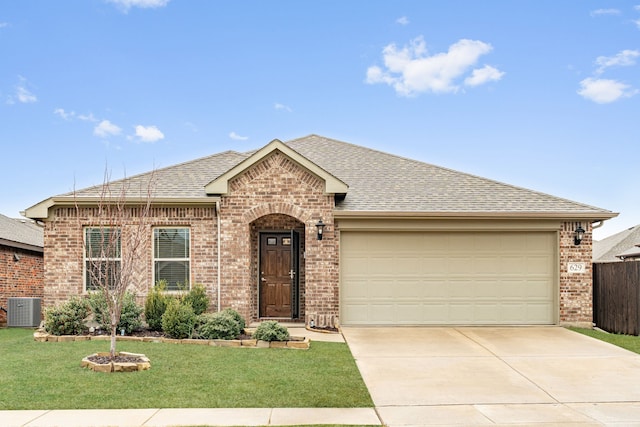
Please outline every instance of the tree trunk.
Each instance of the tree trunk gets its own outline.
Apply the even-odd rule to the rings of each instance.
[[[116,341],[117,329],[117,325],[112,323],[111,328],[110,352],[111,359],[112,358],[114,358],[116,354]]]

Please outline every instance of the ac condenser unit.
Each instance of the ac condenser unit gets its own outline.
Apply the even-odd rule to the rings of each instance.
[[[40,325],[41,319],[41,298],[31,298],[22,297],[18,298],[7,298],[7,326],[12,327],[36,327]]]

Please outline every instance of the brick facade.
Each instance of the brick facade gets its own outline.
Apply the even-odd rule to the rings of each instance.
[[[207,207],[154,207],[146,225],[146,232],[149,237],[137,262],[133,286],[142,303],[153,281],[151,236],[153,226],[183,226],[191,229],[191,283],[203,283],[211,299],[210,310],[217,310],[218,291],[221,309],[231,307],[239,311],[249,323],[259,319],[259,234],[265,232],[297,230],[300,235],[300,320],[308,324],[312,321],[319,326],[335,326],[339,319],[339,233],[334,224],[335,196],[325,193],[325,182],[276,149],[228,181],[228,193],[221,196],[218,213],[213,202]],[[43,294],[45,308],[64,301],[73,295],[83,295],[83,227],[97,225],[96,208],[81,208],[79,212],[73,207],[53,207],[45,227],[44,288]],[[573,238],[577,221],[562,222],[558,233],[559,279],[558,302],[560,323],[588,325],[592,322],[591,226],[589,222],[581,222],[586,231],[582,245],[574,245]],[[584,262],[586,267],[583,273],[568,272],[570,262]],[[316,222],[321,219],[326,224],[323,240],[317,240]],[[127,232],[134,225],[130,224],[123,228],[123,243]]]
[[[338,316],[338,255],[336,241],[333,231],[334,196],[324,194],[324,182],[308,172],[277,150],[269,155],[229,182],[229,193],[222,198],[220,211],[221,231],[221,307],[232,306],[249,320],[255,320],[258,312],[257,292],[258,286],[257,251],[257,234],[260,230],[269,231],[283,228],[300,230],[304,253],[304,280],[301,284],[301,291],[304,295],[301,304],[301,316],[307,323],[312,319],[318,326],[333,326]],[[326,225],[323,241],[318,241],[315,224],[321,218]]]
[[[563,223],[559,232],[559,256],[560,260],[559,291],[559,318],[560,324],[573,325],[591,327],[593,320],[593,305],[592,292],[593,288],[592,267],[592,228],[589,222],[572,221]],[[585,231],[584,239],[580,245],[574,245],[574,232],[578,225],[582,226]],[[585,267],[584,273],[568,272],[568,265],[573,262],[584,263]]]
[[[137,262],[131,288],[138,296],[139,302],[143,301],[153,281],[151,236],[153,227],[186,227],[190,228],[191,248],[191,283],[199,283],[205,286],[215,309],[217,289],[216,276],[217,249],[215,207],[210,207],[160,207],[152,208],[146,226],[146,239]],[[45,223],[45,281],[47,285],[44,290],[44,306],[49,307],[65,301],[72,296],[85,294],[83,278],[83,228],[98,225],[97,209],[87,208],[55,208],[52,213],[52,218]],[[123,226],[122,251],[126,250],[126,235],[134,228],[134,222]]]
[[[0,307],[7,309],[7,299],[14,297],[26,297],[43,298],[44,266],[43,254],[40,252],[0,245]],[[5,311],[0,310],[0,324],[4,324],[7,320]]]

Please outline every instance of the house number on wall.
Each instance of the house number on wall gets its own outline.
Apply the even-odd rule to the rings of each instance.
[[[571,273],[585,273],[586,269],[586,264],[583,262],[569,262],[568,265],[568,272]]]

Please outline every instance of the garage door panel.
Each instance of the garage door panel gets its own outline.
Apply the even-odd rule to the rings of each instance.
[[[507,232],[472,232],[450,233],[430,232],[416,233],[388,232],[341,232],[341,322],[346,324],[551,324],[555,322],[556,306],[556,235],[552,232],[511,233]]]

